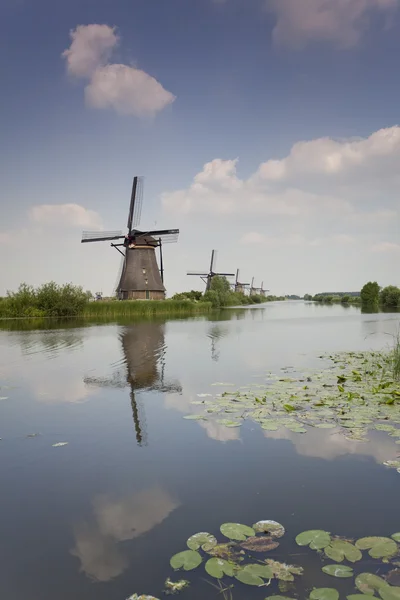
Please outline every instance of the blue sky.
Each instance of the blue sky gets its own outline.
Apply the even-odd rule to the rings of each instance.
[[[57,5],[47,0],[4,0],[0,6],[0,65],[2,84],[0,120],[1,152],[0,294],[24,281],[37,285],[47,280],[72,281],[95,291],[112,292],[119,264],[118,254],[106,244],[80,245],[80,229],[125,227],[132,175],[145,175],[145,193],[141,224],[181,228],[180,242],[166,249],[167,288],[169,293],[202,284],[185,276],[186,270],[205,268],[212,248],[219,249],[219,268],[233,272],[239,266],[245,279],[263,280],[273,293],[301,293],[335,289],[359,289],[367,279],[377,279],[381,284],[398,283],[397,267],[400,256],[398,197],[400,152],[398,59],[400,47],[398,0],[192,0],[75,1]]]

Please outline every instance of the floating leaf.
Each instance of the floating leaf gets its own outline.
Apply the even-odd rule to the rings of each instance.
[[[398,533],[396,533],[391,536],[393,540],[400,543],[400,532]]]
[[[262,422],[261,420],[261,426],[264,430],[271,431],[277,431],[280,427],[280,426],[277,422],[273,421],[267,421],[263,420]]]
[[[371,595],[363,594],[352,594],[347,596],[347,600],[359,600],[363,598],[369,600],[371,600]]]
[[[360,550],[352,544],[346,541],[342,540],[333,540],[330,545],[326,547],[324,551],[327,557],[337,562],[342,562],[345,558],[351,562],[356,562],[362,559],[362,554]]]
[[[379,593],[382,599],[383,600],[400,600],[400,587],[396,587],[387,585],[388,586],[384,586],[379,589]]]
[[[294,599],[285,596],[279,595],[272,595],[274,596],[269,596],[264,600],[292,600]]]
[[[173,556],[170,560],[170,564],[172,568],[176,570],[182,568],[186,571],[192,570],[196,568],[200,565],[202,561],[202,556],[197,552],[192,550],[188,550],[179,553]]]
[[[271,520],[261,520],[253,525],[253,529],[258,533],[266,533],[273,537],[280,538],[285,534],[285,530],[283,526],[279,523],[275,521]]]
[[[237,567],[234,563],[229,562],[223,559],[214,557],[208,560],[205,565],[205,569],[208,574],[213,577],[219,579],[226,575],[232,577],[234,574]]]
[[[311,599],[309,600],[339,600],[339,593],[336,589],[332,588],[315,588],[310,594],[309,598]]]
[[[253,536],[248,538],[240,544],[241,548],[249,551],[256,552],[267,552],[276,549],[280,544],[270,536],[256,537]]]
[[[191,536],[187,541],[187,545],[189,549],[193,550],[197,550],[201,547],[206,552],[210,550],[217,545],[217,539],[212,535],[206,532],[201,532]]]
[[[218,544],[207,552],[212,556],[224,559],[228,561],[237,563],[242,561],[243,557],[240,552],[236,550],[236,545],[232,542],[224,544]]]
[[[397,546],[394,540],[389,538],[381,537],[366,537],[360,539],[356,541],[356,547],[361,550],[365,550],[369,549],[369,555],[373,558],[381,558],[393,556],[397,553]]]
[[[293,405],[289,404],[284,404],[283,407],[284,408],[286,412],[291,412],[296,411],[296,409]]]
[[[230,539],[240,541],[244,541],[247,537],[255,536],[255,531],[251,528],[245,525],[240,524],[236,523],[226,523],[220,526],[220,530],[222,534]]]
[[[384,586],[388,585],[386,581],[380,577],[374,574],[368,573],[362,573],[357,576],[355,580],[355,584],[359,591],[365,594],[369,595],[373,595],[375,591],[379,591]]]
[[[318,423],[313,426],[322,429],[332,429],[337,427],[338,426],[334,423]],[[323,589],[331,589],[329,588],[320,588]]]
[[[260,565],[254,565],[247,565],[241,568],[240,569],[235,576],[236,579],[241,582],[248,585],[260,586],[264,584],[263,579],[269,580],[274,576],[271,570],[268,566]]]
[[[56,443],[51,446],[53,447],[62,447],[68,445],[68,442],[58,442],[60,443]]]
[[[152,596],[148,595],[139,595],[135,593],[136,594],[134,594],[125,600],[158,600],[158,599]]]
[[[176,582],[172,582],[169,577],[167,578],[164,584],[164,592],[166,595],[177,594],[184,590],[185,588],[189,587],[190,583],[189,581],[185,580],[181,580]]]
[[[184,419],[189,420],[206,420],[206,418],[202,415],[196,414],[192,414],[194,415],[187,415],[183,417]]]
[[[309,545],[311,549],[317,550],[318,549],[322,549],[326,547],[330,544],[331,540],[330,534],[328,532],[321,530],[309,530],[299,534],[296,538],[296,543],[300,546],[305,546]]]
[[[353,569],[349,566],[337,564],[326,565],[326,566],[322,567],[322,571],[327,574],[335,577],[342,578],[348,578],[353,576]]]

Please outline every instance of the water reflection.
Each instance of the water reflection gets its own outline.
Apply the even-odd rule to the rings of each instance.
[[[128,567],[130,562],[128,553],[119,544],[136,538],[148,532],[161,523],[180,505],[179,501],[162,488],[156,487],[121,497],[115,497],[105,494],[101,494],[95,497],[92,503],[92,514],[90,518],[82,521],[75,525],[74,530],[75,545],[70,553],[80,560],[81,570],[90,578],[97,581],[107,581],[118,576]]]
[[[144,446],[147,442],[146,424],[144,408],[135,392],[141,390],[148,390],[179,393],[183,390],[178,382],[165,380],[165,358],[166,354],[165,335],[165,324],[157,322],[142,322],[123,328],[119,336],[122,347],[123,355],[123,360],[113,366],[113,371],[110,376],[102,377],[84,377],[85,385],[93,386],[123,388],[130,387],[130,399],[137,443]]]
[[[230,330],[226,327],[222,327],[219,323],[214,323],[209,329],[207,333],[207,337],[211,339],[211,357],[213,361],[218,362],[220,355],[220,351],[218,345],[219,340],[220,340],[229,334]]]

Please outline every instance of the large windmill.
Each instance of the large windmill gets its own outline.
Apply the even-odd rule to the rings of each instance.
[[[249,288],[250,284],[251,283],[243,283],[241,280],[240,275],[240,271],[238,268],[237,270],[235,282],[236,283],[232,284],[234,291],[238,293],[242,293],[244,294],[246,290],[246,288]]]
[[[180,229],[154,230],[137,230],[140,220],[143,196],[143,178],[134,176],[127,225],[128,230],[125,236],[121,231],[83,232],[81,243],[123,240],[123,243],[110,243],[122,254],[123,258],[121,273],[116,291],[119,299],[165,299],[164,272],[162,249],[163,244],[177,241]],[[155,251],[158,246],[160,253],[160,268],[158,268]]]
[[[211,257],[210,268],[208,272],[188,272],[187,275],[192,276],[199,276],[206,284],[206,291],[210,290],[212,279],[216,276],[230,277],[234,277],[236,275],[233,273],[218,273],[215,271],[217,254],[217,250],[212,250]]]

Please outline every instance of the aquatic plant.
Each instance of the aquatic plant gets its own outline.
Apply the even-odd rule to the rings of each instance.
[[[400,393],[400,382],[395,376],[393,353],[385,352],[351,352],[319,357],[328,363],[325,369],[299,373],[293,368],[284,369],[280,375],[267,374],[265,383],[235,389],[233,385],[217,383],[226,389],[215,395],[199,394],[199,399],[192,401],[197,413],[183,416],[189,420],[214,421],[219,425],[229,428],[240,427],[245,420],[252,420],[267,432],[285,428],[296,434],[305,434],[314,428],[333,432],[351,441],[366,442],[368,432],[372,430],[384,432],[392,438],[395,443],[400,443]],[[400,460],[388,460],[383,463],[386,467],[395,468],[400,472]],[[400,343],[396,348],[396,361],[400,361]]]

